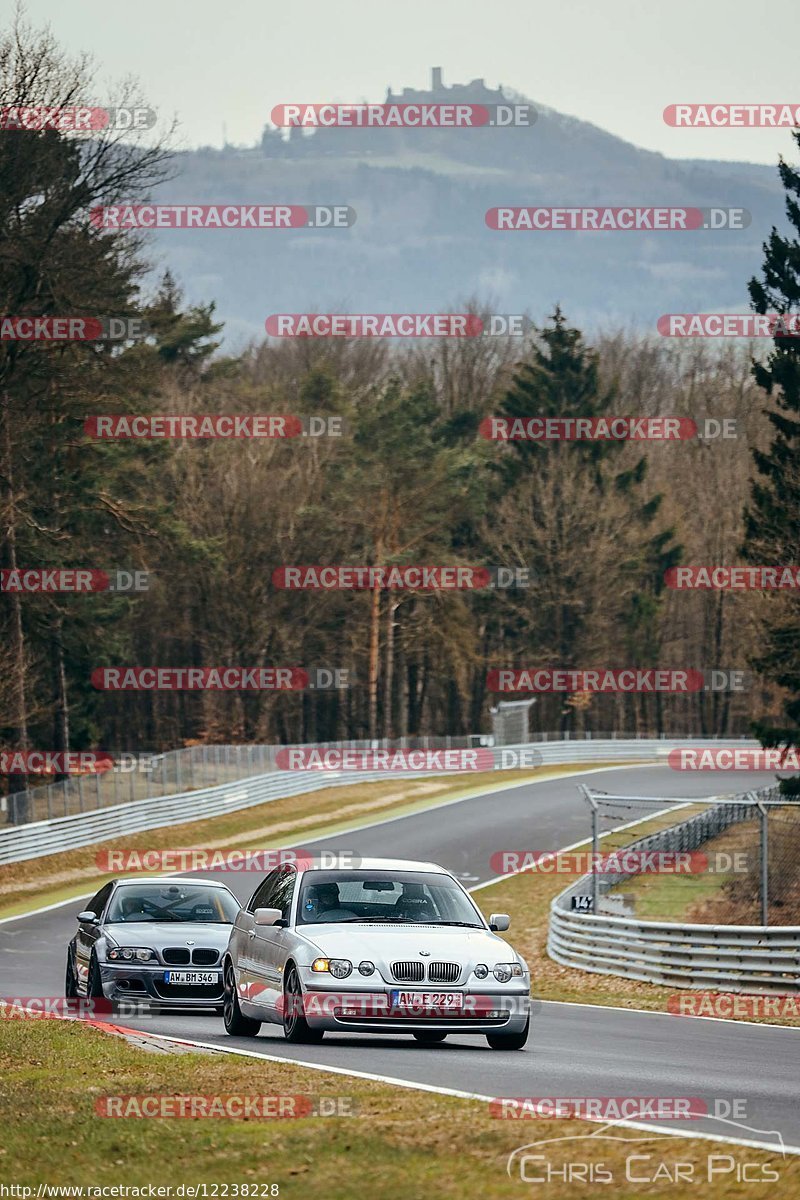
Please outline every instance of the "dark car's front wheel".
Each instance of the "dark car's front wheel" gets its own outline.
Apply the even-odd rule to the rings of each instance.
[[[283,1008],[283,1023],[285,1039],[291,1043],[315,1044],[321,1042],[325,1031],[310,1027],[303,1013],[303,1001],[301,985],[296,969],[292,964],[288,970],[284,985]]]
[[[93,953],[91,957],[89,971],[87,986],[87,996],[96,999],[100,999],[104,997],[102,982],[99,964],[96,955]]]
[[[72,999],[79,997],[77,981],[72,962],[72,955],[68,949],[66,963],[65,986],[65,998]]]
[[[225,967],[224,974],[224,989],[223,1018],[225,1030],[229,1035],[238,1036],[254,1037],[259,1033],[261,1022],[243,1015],[239,1005],[234,972],[232,964],[228,962]]]

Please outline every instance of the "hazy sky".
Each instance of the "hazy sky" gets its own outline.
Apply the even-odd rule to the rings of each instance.
[[[36,24],[49,22],[63,46],[92,51],[109,78],[137,75],[153,108],[180,118],[183,143],[221,145],[224,123],[230,143],[251,144],[259,138],[274,103],[291,102],[382,100],[386,86],[427,86],[430,66],[442,66],[446,84],[483,76],[489,85],[505,84],[552,108],[589,121],[637,145],[675,157],[727,158],[772,163],[781,151],[792,158],[793,144],[787,130],[674,130],[663,124],[662,109],[672,102],[800,102],[798,62],[800,7],[755,0],[554,0],[321,0],[141,0],[98,5],[97,0],[26,0],[27,15]],[[2,0],[2,12],[10,13],[11,0]]]

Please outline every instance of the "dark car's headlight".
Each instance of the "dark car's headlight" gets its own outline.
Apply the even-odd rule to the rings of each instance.
[[[111,961],[122,961],[129,962],[133,961],[144,962],[152,961],[156,959],[156,954],[152,949],[143,947],[126,947],[113,948],[108,951],[107,958]]]
[[[521,977],[523,973],[522,967],[517,963],[498,963],[493,969],[493,973],[497,981],[503,983],[507,982],[513,977]]]

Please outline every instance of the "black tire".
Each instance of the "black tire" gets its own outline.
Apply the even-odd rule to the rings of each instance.
[[[87,997],[97,999],[104,998],[99,965],[96,956],[92,953],[90,964],[87,985]]]
[[[261,1022],[243,1015],[240,1008],[235,983],[235,978],[232,964],[227,961],[224,970],[224,993],[223,1016],[225,1031],[232,1036],[256,1037],[261,1027]]]
[[[486,1035],[488,1044],[492,1049],[510,1051],[523,1049],[527,1042],[530,1029],[530,1020],[529,1018],[523,1030],[515,1033],[508,1033],[504,1032],[490,1033]]]
[[[283,999],[283,1025],[285,1041],[297,1044],[319,1044],[323,1038],[325,1031],[311,1028],[304,1017],[302,1009],[302,989],[295,966],[291,963],[285,977]]]
[[[425,1030],[419,1031],[413,1033],[413,1037],[419,1042],[423,1044],[436,1044],[444,1042],[448,1033],[434,1030]]]
[[[65,986],[65,998],[70,999],[76,999],[79,995],[77,981],[72,962],[72,954],[68,948],[66,963]]]

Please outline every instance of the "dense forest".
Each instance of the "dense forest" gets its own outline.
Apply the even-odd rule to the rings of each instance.
[[[487,672],[500,667],[720,669],[747,672],[742,690],[698,691],[688,695],[563,693],[540,696],[531,714],[532,729],[732,734],[780,721],[788,687],[763,632],[776,597],[752,591],[672,591],[664,575],[678,564],[732,564],[747,561],[746,540],[769,553],[764,562],[792,562],[798,551],[791,520],[778,535],[753,482],[779,467],[797,495],[797,458],[774,450],[776,437],[797,446],[797,420],[780,414],[779,390],[787,384],[773,361],[794,348],[665,339],[614,328],[588,341],[554,302],[525,336],[403,340],[352,338],[263,339],[234,356],[222,353],[213,302],[189,306],[170,273],[153,285],[147,243],[135,234],[97,229],[87,217],[90,208],[146,195],[171,169],[163,148],[132,146],[113,133],[82,141],[50,130],[6,135],[0,142],[0,284],[3,314],[136,318],[145,321],[148,337],[75,341],[0,339],[0,506],[3,570],[77,568],[147,572],[146,591],[67,594],[3,590],[0,652],[0,747],[159,749],[200,741],[284,742],[473,732],[489,729],[489,707],[504,697],[487,690]],[[527,571],[527,586],[470,590],[290,590],[276,585],[275,573],[292,564],[503,566]],[[346,689],[286,691],[102,691],[92,684],[98,667],[325,667],[349,672]],[[540,442],[487,439],[485,417],[612,415],[731,419],[730,436],[672,441]],[[271,414],[343,418],[340,434],[314,437],[105,439],[92,435],[92,420],[102,414]],[[85,64],[67,59],[45,34],[0,45],[3,105],[35,94],[62,105],[86,90]],[[449,312],[488,313],[488,297],[454,297]],[[775,310],[775,270],[753,298],[757,311]],[[776,636],[797,628],[797,600]]]

